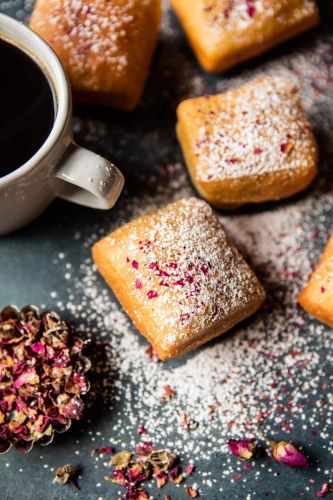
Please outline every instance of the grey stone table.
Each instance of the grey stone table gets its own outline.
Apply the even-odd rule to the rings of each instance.
[[[90,340],[86,350],[94,362],[89,378],[93,387],[86,399],[86,415],[65,434],[56,436],[52,445],[45,448],[36,447],[26,456],[12,450],[0,458],[0,497],[5,500],[79,498],[87,499],[121,498],[123,492],[103,480],[110,470],[108,457],[91,457],[92,448],[108,445],[120,449],[133,449],[141,439],[137,432],[138,425],[144,424],[150,434],[142,437],[177,454],[183,466],[192,461],[197,469],[184,484],[196,484],[202,497],[210,500],[260,498],[315,498],[323,482],[333,482],[332,370],[332,331],[310,318],[297,307],[296,298],[318,258],[332,228],[333,202],[333,52],[332,37],[333,3],[327,0],[321,2],[322,23],[320,28],[221,76],[206,76],[198,66],[175,18],[166,10],[158,49],[142,103],[134,113],[125,114],[106,109],[74,107],[75,136],[79,143],[108,157],[121,168],[126,177],[126,188],[114,211],[103,212],[86,209],[58,200],[35,222],[25,229],[0,240],[0,305],[12,303],[22,306],[29,303],[56,310],[67,320],[75,320],[82,337]],[[286,202],[246,208],[232,214],[220,213],[221,220],[230,235],[255,268],[267,291],[268,299],[262,311],[249,321],[195,353],[166,364],[155,363],[146,356],[147,343],[137,333],[93,266],[89,248],[103,234],[138,215],[182,196],[194,195],[174,133],[176,104],[183,98],[226,90],[262,73],[277,74],[296,79],[301,87],[303,100],[319,142],[321,158],[319,177],[308,191]],[[300,445],[308,456],[311,466],[305,470],[291,470],[275,462],[265,453],[246,468],[228,453],[227,438],[257,434],[258,428],[274,440],[284,439]],[[80,468],[79,492],[52,483],[55,467],[70,463]],[[0,11],[26,22],[33,6],[32,0],[0,0]],[[146,487],[152,498],[186,498],[183,484],[177,487],[169,484],[160,491],[152,484]],[[196,430],[186,431],[180,426],[179,417],[182,409],[199,424]],[[168,404],[160,403],[159,395],[167,383],[178,393]]]

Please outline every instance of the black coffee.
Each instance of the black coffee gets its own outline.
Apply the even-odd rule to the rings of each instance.
[[[55,117],[55,110],[54,95],[47,77],[37,63],[27,54],[10,43],[0,38],[0,177],[4,176],[13,171],[25,163],[43,144],[51,131]]]

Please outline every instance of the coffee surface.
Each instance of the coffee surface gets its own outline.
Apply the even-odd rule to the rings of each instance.
[[[34,155],[46,140],[52,128],[55,117],[55,102],[53,92],[47,77],[37,62],[23,51],[0,37],[0,178],[19,168]]]

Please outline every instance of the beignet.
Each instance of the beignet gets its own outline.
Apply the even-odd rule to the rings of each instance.
[[[262,53],[278,44],[299,34],[319,24],[319,13],[315,0],[173,0],[169,0],[175,11],[201,64],[207,71],[216,72],[228,69],[236,64]]]
[[[225,332],[255,312],[264,301],[265,293],[255,275],[234,247],[229,244],[217,217],[208,204],[195,198],[184,199],[129,223],[104,238],[93,246],[93,258],[100,272],[112,289],[140,332],[147,338],[163,361],[193,350],[213,338]]]
[[[248,203],[255,203],[286,198],[306,188],[317,174],[318,151],[315,139],[299,98],[297,87],[290,80],[274,77],[264,77],[253,81],[240,88],[222,94],[185,100],[179,106],[177,112],[178,118],[177,133],[192,180],[200,195],[216,207],[229,209]]]
[[[71,82],[75,98],[80,101],[106,105],[130,111],[137,105],[142,94],[158,35],[161,13],[161,0],[91,0],[87,3],[75,0],[37,0],[30,22],[30,27],[48,42],[61,59]]]
[[[298,300],[300,305],[309,313],[319,320],[333,328],[333,234],[332,234],[317,267],[312,275],[308,284],[300,295]]]

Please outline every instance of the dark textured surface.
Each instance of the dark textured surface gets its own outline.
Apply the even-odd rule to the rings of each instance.
[[[182,160],[174,133],[175,107],[178,101],[192,92],[191,86],[187,87],[187,74],[204,78],[205,91],[214,92],[218,83],[223,84],[224,77],[203,76],[181,34],[175,40],[166,36],[161,41],[142,105],[132,114],[117,113],[110,110],[75,108],[76,139],[79,143],[112,159],[123,171],[127,180],[127,188],[116,209],[109,213],[94,211],[57,200],[49,208],[41,218],[23,230],[0,240],[0,306],[11,302],[20,306],[31,303],[57,309],[57,300],[67,301],[68,282],[54,264],[57,255],[65,250],[67,259],[76,265],[72,273],[80,273],[80,262],[90,254],[73,235],[78,230],[85,238],[101,225],[108,227],[116,225],[120,213],[124,213],[128,204],[128,218],[131,217],[131,205],[133,196],[139,197],[149,191],[153,197],[155,187],[149,187],[147,180],[153,173],[164,183],[159,166],[166,160],[172,163]],[[90,397],[87,413],[81,424],[74,424],[67,434],[57,437],[49,448],[36,448],[27,456],[10,451],[7,455],[0,457],[0,498],[8,500],[77,498],[74,491],[52,484],[53,473],[50,469],[69,462],[82,467],[80,499],[118,498],[117,491],[103,481],[104,470],[90,458],[92,445],[90,432],[106,433],[112,438],[112,414],[104,412],[99,395],[99,377],[93,374],[94,393]],[[262,459],[258,468],[264,466],[259,480],[255,475],[255,470],[249,472],[247,483],[233,482],[222,476],[225,457],[222,453],[214,453],[209,461],[195,462],[201,475],[193,478],[199,485],[203,473],[208,470],[216,480],[215,486],[202,489],[203,497],[211,500],[232,499],[258,498],[313,498],[323,482],[332,475],[333,455],[323,446],[324,440],[319,438],[311,443],[311,457],[320,464],[320,470],[295,471],[283,469],[283,478],[279,477],[281,469],[273,464],[271,472],[267,457]],[[323,192],[333,192],[332,163],[329,159],[331,144],[326,130],[333,130],[332,81],[326,89],[325,82],[317,80],[323,99],[316,104],[315,130],[320,142],[323,161],[320,179],[311,195],[318,197]],[[322,3],[323,22],[321,28],[243,66],[241,70],[250,75],[262,70],[270,61],[288,60],[287,56],[300,50],[312,52],[312,48],[321,37],[325,38],[332,28],[332,8],[329,1]],[[0,11],[26,20],[32,3],[19,1],[0,1]],[[169,493],[172,499],[186,497],[183,491],[166,488],[154,494],[154,498],[162,498]],[[332,225],[331,205],[322,207],[321,215],[328,232]],[[295,423],[292,437],[295,442],[305,442],[301,421]],[[327,236],[322,231],[317,246],[313,249],[313,242],[308,243],[316,261]],[[225,82],[240,76],[239,69],[225,76]],[[90,118],[103,125],[103,134],[90,123]],[[114,403],[114,411],[123,411],[121,398]],[[332,375],[332,366],[328,363],[325,367],[327,381]],[[317,228],[317,220],[307,221],[309,228]],[[56,289],[58,298],[53,302],[50,293]],[[65,309],[65,318],[72,319],[71,313]],[[307,415],[307,402],[304,402],[303,414]],[[259,209],[265,211],[275,207],[266,206]],[[315,490],[310,484],[313,478],[316,482]],[[332,425],[327,438],[332,440]],[[122,438],[130,444],[130,436]],[[318,187],[325,178],[325,187]],[[80,301],[79,291],[74,300]],[[314,322],[307,318],[309,327]],[[223,494],[218,490],[223,485]],[[323,353],[323,361],[328,353]]]

